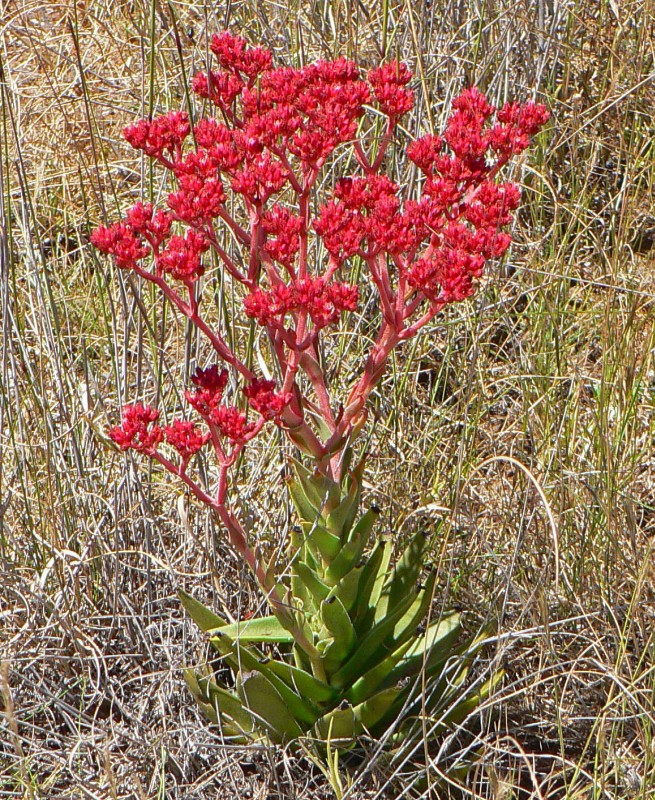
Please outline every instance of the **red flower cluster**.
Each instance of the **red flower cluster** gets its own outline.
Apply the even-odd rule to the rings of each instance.
[[[125,128],[123,132],[126,140],[136,149],[142,150],[146,155],[161,161],[168,165],[177,161],[181,156],[183,143],[189,134],[191,129],[187,112],[171,112],[151,120],[142,120]]]
[[[181,457],[183,464],[186,465],[194,454],[195,454],[210,440],[211,436],[210,432],[205,433],[201,433],[198,429],[196,424],[190,421],[177,419],[171,425],[164,428],[164,435],[166,442],[175,448]]]
[[[400,188],[386,176],[369,175],[365,177],[345,178],[337,182],[333,198],[321,210],[320,215],[314,223],[315,230],[321,237],[328,252],[340,262],[360,252],[366,257],[382,251],[395,255],[407,250],[415,243],[409,220],[401,216],[401,202],[397,194]]]
[[[491,146],[500,155],[506,158],[524,151],[530,145],[530,138],[536,134],[548,120],[550,115],[544,105],[529,102],[522,106],[517,103],[506,103],[497,113],[498,124],[491,131]]]
[[[252,408],[259,412],[265,420],[274,420],[279,423],[281,415],[284,409],[290,402],[292,397],[291,393],[275,393],[275,381],[254,379],[251,384],[243,389],[243,393],[247,397]]]
[[[302,220],[277,203],[273,208],[262,217],[262,227],[267,236],[275,236],[274,240],[268,237],[264,244],[264,250],[276,261],[290,268],[300,247],[300,233],[302,229]]]
[[[224,391],[227,385],[228,377],[227,369],[219,370],[218,364],[204,370],[199,367],[191,378],[192,383],[196,386],[195,391],[186,391],[185,396],[188,403],[203,417],[210,418],[213,412],[221,403]]]
[[[209,249],[209,242],[205,236],[191,229],[187,232],[185,236],[173,235],[170,239],[166,248],[159,253],[155,260],[157,267],[163,272],[171,274],[173,278],[189,283],[196,281],[204,273],[204,268],[201,263],[201,255]]]
[[[108,227],[100,226],[93,231],[90,238],[91,243],[100,251],[113,256],[117,266],[122,269],[133,269],[137,268],[137,263],[150,255],[150,250],[128,222],[118,222]]]
[[[356,309],[358,298],[358,286],[335,282],[328,284],[321,278],[307,278],[288,285],[280,284],[268,292],[259,288],[244,298],[244,308],[248,316],[255,319],[262,325],[282,325],[284,316],[289,313],[303,310],[307,311],[315,326],[319,329],[336,322],[343,311],[352,311]]]
[[[506,230],[519,203],[519,188],[496,177],[509,158],[523,151],[550,116],[542,105],[507,103],[497,111],[477,88],[467,88],[453,102],[453,111],[441,136],[425,135],[410,143],[405,152],[420,172],[418,195],[410,199],[386,173],[386,153],[399,134],[398,120],[415,106],[411,72],[404,63],[392,61],[369,71],[365,79],[356,64],[344,58],[293,68],[273,68],[271,53],[227,32],[211,39],[214,68],[193,78],[193,91],[221,111],[191,126],[186,112],[175,112],[128,126],[124,134],[129,143],[169,169],[177,182],[167,197],[167,210],[155,211],[150,204],[136,203],[121,222],[94,230],[91,240],[98,249],[113,256],[117,266],[156,282],[178,310],[207,336],[219,359],[237,370],[245,384],[243,392],[256,419],[224,401],[228,372],[217,365],[195,371],[186,399],[209,429],[206,433],[193,422],[181,419],[162,429],[157,424],[158,412],[144,405],[125,406],[122,424],[109,432],[118,445],[152,455],[171,468],[156,449],[163,439],[178,452],[183,466],[211,439],[223,471],[244,445],[270,420],[287,430],[292,441],[327,469],[361,420],[361,410],[397,342],[411,337],[447,304],[471,297],[488,259],[502,257],[511,242]],[[320,331],[357,307],[359,287],[347,282],[348,260],[355,259],[354,269],[366,268],[381,303],[380,330],[359,380],[337,413],[320,364]],[[202,317],[202,293],[195,284],[204,273],[203,256],[211,247],[243,299],[245,314],[267,328],[284,389],[278,392],[274,382],[255,378],[250,365]],[[350,146],[352,174],[321,184],[330,186],[319,204],[315,195],[322,168],[337,148]],[[368,103],[386,117],[384,131],[375,143],[357,134]],[[330,435],[321,442],[311,415],[321,414]],[[221,230],[244,250],[244,258],[233,255]],[[328,255],[324,267],[311,268],[323,247]],[[184,300],[168,279],[182,281],[188,296]],[[306,396],[298,372],[303,371],[313,396]],[[224,470],[217,505],[223,502],[226,483]],[[151,273],[144,267],[147,257],[155,264]]]
[[[206,422],[215,426],[221,434],[233,443],[244,444],[258,429],[256,423],[247,422],[246,415],[234,407],[223,405],[222,401],[228,378],[227,370],[219,370],[218,364],[205,369],[198,368],[191,379],[196,388],[192,391],[187,391],[185,395],[188,402]],[[287,393],[283,394],[274,392],[275,382],[255,379],[242,390],[251,405],[265,420],[274,420],[279,423],[281,413],[291,400],[291,394]]]
[[[396,61],[392,61],[368,72],[368,76],[373,89],[374,95],[383,113],[393,119],[400,117],[412,109],[414,105],[414,92],[410,89],[406,88],[412,77],[412,74],[405,64]]]
[[[154,454],[164,435],[160,426],[155,424],[159,418],[159,411],[138,402],[137,404],[124,406],[121,425],[111,428],[108,433],[111,439],[124,450],[132,449],[148,455]]]
[[[216,426],[220,433],[224,437],[233,444],[242,445],[251,439],[257,433],[257,426],[255,422],[247,422],[246,413],[240,412],[238,408],[230,406],[220,406],[213,411],[211,417],[211,422]]]
[[[243,73],[251,82],[262,72],[270,68],[272,61],[271,52],[261,47],[248,47],[246,41],[242,38],[226,32],[213,36],[210,45],[211,51],[215,54],[220,65],[225,69],[231,70],[235,73]]]

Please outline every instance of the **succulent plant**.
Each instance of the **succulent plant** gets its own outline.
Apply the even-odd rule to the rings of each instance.
[[[479,638],[457,644],[461,631],[459,613],[451,612],[430,617],[437,573],[429,567],[422,575],[429,538],[425,531],[417,532],[392,567],[392,543],[379,539],[370,550],[369,543],[379,511],[374,505],[359,515],[362,464],[349,471],[343,486],[326,477],[314,475],[298,462],[294,462],[295,476],[288,487],[302,525],[292,535],[288,585],[279,583],[273,615],[230,624],[186,593],[180,593],[181,602],[232,672],[234,685],[226,685],[210,670],[185,670],[187,684],[207,716],[221,727],[223,735],[238,743],[263,738],[273,742],[287,742],[306,736],[344,748],[352,746],[360,736],[380,737],[394,725],[389,741],[398,743],[418,729],[414,723],[424,715],[440,721],[435,730],[447,730],[468,715],[489,692],[493,681],[468,692],[463,685],[472,659],[479,648]],[[422,684],[430,687],[423,695]]]

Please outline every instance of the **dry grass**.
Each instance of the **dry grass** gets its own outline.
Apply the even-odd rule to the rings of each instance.
[[[470,721],[480,744],[480,760],[466,792],[486,798],[655,798],[655,461],[653,457],[655,176],[654,3],[650,0],[434,0],[430,2],[287,2],[61,3],[17,0],[0,4],[0,230],[2,342],[0,356],[0,633],[0,798],[315,798],[332,796],[328,783],[310,761],[268,748],[227,748],[199,716],[181,681],[180,667],[206,654],[174,595],[182,585],[234,614],[257,608],[257,594],[210,519],[157,472],[103,447],[101,433],[125,398],[168,396],[198,350],[181,325],[162,317],[154,294],[137,301],[134,285],[99,261],[87,245],[89,229],[103,219],[113,219],[143,190],[156,194],[162,186],[120,141],[120,128],[139,115],[185,104],[184,79],[206,60],[206,36],[228,24],[292,63],[344,53],[370,65],[379,59],[381,46],[411,61],[421,86],[417,115],[437,129],[454,92],[473,81],[497,98],[539,96],[553,107],[553,127],[518,173],[526,188],[512,256],[474,303],[443,317],[413,349],[401,352],[377,399],[369,489],[385,509],[388,528],[405,533],[426,519],[435,527],[435,555],[442,565],[442,597],[467,610],[470,629],[491,618],[500,634],[488,657],[504,666],[507,676],[482,719]],[[282,544],[287,522],[279,486],[282,458],[274,438],[251,457],[242,475],[244,505],[271,548]],[[344,794],[345,798],[427,797],[442,764],[433,749],[391,766],[375,759]]]

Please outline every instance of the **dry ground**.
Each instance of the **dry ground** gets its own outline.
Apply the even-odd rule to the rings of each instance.
[[[371,66],[384,50],[408,60],[416,71],[421,125],[439,127],[453,93],[473,81],[497,99],[538,97],[552,107],[553,123],[515,175],[526,187],[512,255],[493,275],[476,301],[440,320],[413,349],[400,353],[376,400],[368,489],[384,508],[387,528],[400,536],[427,521],[442,568],[441,598],[467,611],[470,629],[491,618],[500,637],[486,655],[507,671],[488,710],[470,723],[481,751],[464,795],[492,798],[655,798],[655,478],[654,435],[655,167],[655,4],[650,0],[324,0],[320,2],[60,2],[20,0],[0,3],[0,326],[0,711],[0,797],[143,799],[317,798],[334,796],[312,760],[269,748],[227,748],[199,715],[181,681],[181,666],[206,657],[203,645],[175,599],[180,586],[233,613],[257,609],[257,594],[212,522],[162,475],[103,446],[103,431],[123,401],[170,387],[192,353],[183,327],[162,318],[154,295],[137,302],[133,285],[96,257],[87,244],[92,226],[115,217],[143,191],[157,191],[156,177],[120,142],[121,127],[144,113],[182,107],[186,76],[206,61],[206,36],[226,27],[271,46],[279,63],[345,54]],[[274,438],[252,455],[242,477],[244,505],[270,548],[280,545],[286,522],[279,478],[283,457]],[[394,766],[375,759],[343,775],[343,797],[429,797],[431,792],[413,778],[438,776],[441,756],[433,749]]]

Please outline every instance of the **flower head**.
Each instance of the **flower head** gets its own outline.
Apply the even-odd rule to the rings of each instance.
[[[278,422],[284,409],[289,403],[292,397],[291,393],[275,393],[275,382],[261,379],[254,379],[251,384],[243,389],[243,393],[247,398],[252,408],[259,412],[264,419],[269,420],[273,419]]]
[[[183,464],[187,464],[191,457],[198,452],[210,440],[211,436],[210,432],[202,433],[194,422],[180,419],[175,419],[172,425],[164,427],[163,432],[166,442],[175,448],[181,457]]]
[[[163,439],[163,430],[156,423],[159,417],[159,411],[138,403],[131,405],[127,405],[123,408],[121,425],[109,429],[109,437],[124,450],[131,449],[152,456]]]
[[[402,116],[414,107],[414,92],[406,86],[412,78],[412,73],[405,64],[394,60],[370,71],[368,77],[373,89],[373,93],[383,113],[394,119]]]
[[[196,386],[195,391],[186,391],[185,396],[190,405],[202,416],[208,418],[214,409],[220,405],[228,379],[228,374],[226,369],[220,370],[217,364],[205,369],[197,368],[190,381]]]

